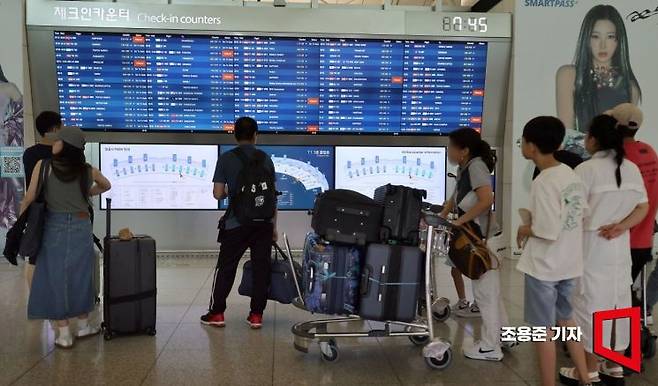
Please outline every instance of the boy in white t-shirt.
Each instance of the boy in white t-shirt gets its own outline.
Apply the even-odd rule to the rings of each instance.
[[[553,153],[559,148],[565,133],[565,127],[559,119],[545,116],[535,118],[528,122],[524,128],[522,142],[522,153],[525,158],[533,161],[541,173],[531,184],[530,203],[531,224],[520,225],[516,238],[519,247],[526,246],[516,268],[525,274],[524,319],[532,327],[544,327],[548,330],[546,342],[536,343],[543,386],[555,385],[556,361],[556,346],[553,340],[555,321],[559,326],[576,327],[572,312],[571,297],[575,284],[574,279],[583,275],[583,217],[587,204],[583,183],[571,168],[556,160]],[[572,341],[567,345],[580,374],[588,374],[581,343]],[[589,376],[583,376],[580,381],[586,385],[591,384]]]

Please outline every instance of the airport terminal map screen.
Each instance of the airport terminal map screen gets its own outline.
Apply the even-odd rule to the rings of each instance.
[[[276,190],[282,193],[278,198],[278,210],[307,210],[313,208],[316,195],[334,187],[334,151],[332,146],[287,146],[271,145],[269,146],[258,146],[259,149],[267,153],[271,158],[275,167],[276,181]],[[234,145],[222,145],[219,152],[224,153],[234,149]],[[228,204],[227,200],[222,200],[221,209],[226,209]]]
[[[424,201],[436,204],[444,204],[446,191],[446,149],[442,147],[373,147],[351,146],[337,146],[335,150],[335,160],[336,188],[353,190],[373,198],[375,189],[383,185],[389,184],[407,186],[427,191],[427,197]]]
[[[486,42],[326,38],[310,38],[158,34],[133,34],[59,31],[54,33],[54,43],[59,106],[65,125],[91,130],[168,131],[231,131],[235,117],[252,116],[258,121],[262,132],[315,133],[446,134],[459,127],[481,128],[483,111],[487,50]]]
[[[112,198],[112,209],[203,209],[214,210],[218,209],[218,202],[213,196],[213,175],[218,156],[218,145],[174,145],[100,144],[100,164],[102,172],[111,181],[112,189],[101,196],[101,208],[106,209],[106,198]]]

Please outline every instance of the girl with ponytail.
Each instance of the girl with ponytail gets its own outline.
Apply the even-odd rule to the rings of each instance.
[[[495,169],[496,157],[488,143],[482,139],[478,132],[469,128],[462,128],[449,134],[448,158],[451,163],[459,165],[455,191],[445,204],[442,216],[447,217],[449,213],[455,212],[459,217],[453,222],[457,227],[468,223],[483,239],[498,233],[498,227],[490,210],[494,199],[490,173]],[[503,358],[500,337],[501,326],[507,326],[507,318],[500,294],[499,269],[489,270],[477,280],[472,281],[475,300],[471,306],[466,299],[462,273],[453,265],[452,274],[460,301],[455,305],[455,315],[463,317],[482,317],[483,323],[481,340],[470,347],[464,347],[464,354],[467,358],[480,360],[499,361]],[[449,266],[453,264],[448,260]]]
[[[584,223],[583,245],[584,267],[583,276],[579,279],[573,302],[575,318],[583,333],[583,343],[586,353],[588,370],[591,374],[597,372],[606,384],[623,380],[623,369],[615,363],[603,362],[600,366],[593,349],[592,314],[599,311],[631,307],[631,261],[629,229],[642,221],[648,212],[647,196],[641,173],[635,164],[624,158],[623,136],[616,119],[606,115],[599,115],[592,119],[585,141],[585,148],[593,157],[578,166],[576,172],[584,183],[588,202]],[[617,319],[613,330],[612,326],[603,326],[603,340],[605,347],[610,347],[609,342],[614,342],[613,350],[623,353],[630,343],[630,328],[628,319]],[[564,368],[560,372],[562,376],[573,377],[574,369]]]

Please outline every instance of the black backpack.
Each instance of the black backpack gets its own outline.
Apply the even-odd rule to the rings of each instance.
[[[265,161],[267,156],[263,151],[257,150],[250,159],[243,150],[238,147],[231,151],[241,160],[242,168],[238,174],[237,185],[236,189],[232,191],[233,187],[229,187],[230,200],[227,213],[233,213],[241,225],[251,225],[257,223],[269,222],[274,217],[277,204],[277,193],[275,189],[274,178],[274,173],[266,167]]]

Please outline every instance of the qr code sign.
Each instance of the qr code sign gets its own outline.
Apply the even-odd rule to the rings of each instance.
[[[0,158],[1,162],[0,167],[0,174],[4,178],[18,177],[22,177],[23,175],[22,158],[15,156],[5,156]]]

